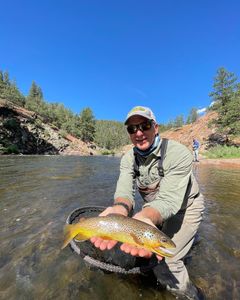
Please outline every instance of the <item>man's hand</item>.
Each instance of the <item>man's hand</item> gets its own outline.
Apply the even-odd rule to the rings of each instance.
[[[137,256],[142,257],[149,258],[151,257],[153,253],[152,252],[145,249],[136,247],[132,245],[126,244],[128,243],[123,243],[120,247],[120,249],[124,252],[132,255],[133,256]],[[136,215],[132,218],[139,220],[148,224],[152,226],[156,227],[152,221],[148,218],[144,217],[140,211],[139,213],[135,214]],[[157,256],[158,260],[162,260],[162,257],[158,255]]]

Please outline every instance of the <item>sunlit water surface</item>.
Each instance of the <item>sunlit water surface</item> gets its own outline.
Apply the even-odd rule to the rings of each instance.
[[[0,253],[0,299],[100,299],[150,299],[169,300],[175,298],[169,293],[158,289],[143,276],[131,275],[107,274],[99,270],[92,270],[75,254],[68,248],[61,250],[63,225],[69,213],[77,207],[89,205],[106,205],[111,204],[119,171],[120,158],[108,157],[73,157],[51,156],[6,156],[0,158],[0,240],[1,244]],[[188,266],[189,272],[193,281],[204,290],[208,299],[240,299],[240,207],[239,203],[240,185],[240,169],[222,169],[216,166],[195,164],[194,171],[206,200],[206,208],[204,220],[200,229],[201,242],[192,251]]]

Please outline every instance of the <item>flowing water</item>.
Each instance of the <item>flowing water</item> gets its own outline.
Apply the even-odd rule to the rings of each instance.
[[[119,172],[119,158],[109,157],[20,156],[1,156],[0,162],[0,299],[89,299],[93,300],[124,299],[150,299],[169,300],[174,298],[170,293],[160,290],[149,282],[148,277],[132,275],[107,274],[99,270],[93,270],[78,256],[68,248],[61,250],[63,226],[67,217],[72,210],[81,206],[94,205],[108,205],[112,202],[115,186]],[[194,171],[206,200],[206,211],[200,231],[201,242],[191,251],[191,258],[188,263],[189,274],[194,282],[205,291],[207,299],[240,299],[240,207],[239,203],[240,185],[240,169],[222,169],[216,166],[195,164]]]

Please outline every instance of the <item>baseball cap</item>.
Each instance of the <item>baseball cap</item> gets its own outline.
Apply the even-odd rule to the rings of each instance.
[[[134,106],[129,112],[124,123],[126,126],[130,117],[137,115],[141,116],[147,119],[152,120],[157,124],[156,119],[151,109],[147,107],[141,106]]]

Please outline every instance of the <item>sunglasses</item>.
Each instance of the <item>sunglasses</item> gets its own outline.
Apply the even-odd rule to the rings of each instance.
[[[153,124],[151,120],[150,120],[148,121],[147,121],[137,125],[131,125],[127,126],[127,130],[129,134],[133,134],[137,132],[139,130],[143,132],[143,131],[147,131],[151,129],[152,125]]]

